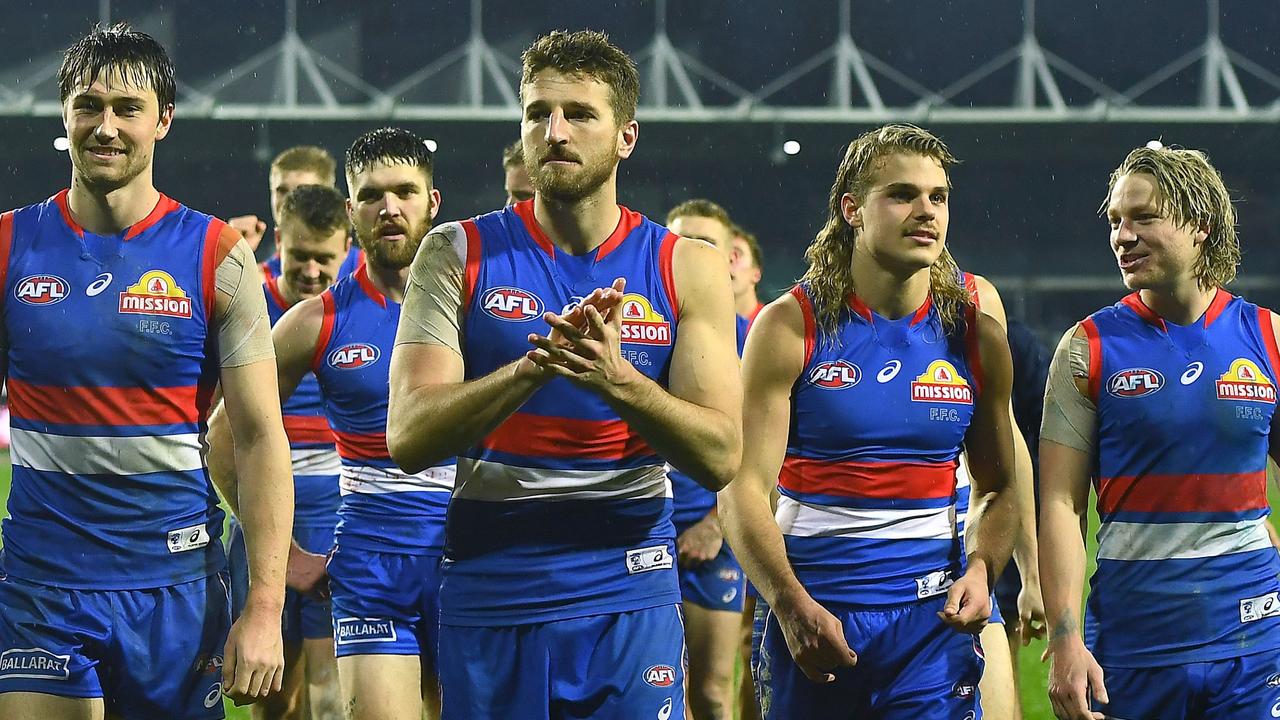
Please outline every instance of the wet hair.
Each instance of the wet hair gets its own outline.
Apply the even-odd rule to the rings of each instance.
[[[97,26],[65,51],[58,75],[60,101],[64,103],[77,87],[91,84],[103,76],[117,71],[127,84],[145,88],[150,87],[155,91],[161,112],[174,104],[176,96],[175,68],[164,47],[150,35],[133,30],[128,24],[121,22],[106,28]]]
[[[336,167],[336,162],[333,156],[326,150],[320,147],[311,145],[302,145],[288,148],[277,155],[271,163],[271,169],[282,173],[299,171],[315,173],[326,185],[333,185],[335,181]]]
[[[709,200],[700,198],[687,200],[679,204],[670,210],[666,218],[666,224],[670,225],[675,219],[682,217],[704,217],[719,221],[731,232],[735,226],[726,210],[721,206]]]
[[[1158,213],[1171,219],[1180,227],[1208,227],[1208,233],[1193,267],[1193,272],[1201,288],[1205,290],[1222,287],[1235,279],[1241,256],[1236,227],[1236,214],[1230,195],[1220,174],[1203,151],[1163,145],[1159,147],[1143,147],[1133,150],[1111,174],[1106,195],[1099,211],[1105,215],[1115,186],[1122,176],[1133,174],[1147,174],[1153,177],[1159,190]]]
[[[428,147],[425,140],[403,128],[384,127],[361,134],[352,144],[345,154],[345,171],[349,184],[355,175],[368,169],[376,164],[406,164],[420,167],[428,178],[433,177],[433,152]]]
[[[327,185],[301,185],[292,190],[285,198],[280,211],[282,225],[290,221],[297,221],[309,229],[329,235],[341,229],[350,228],[345,199],[336,189]]]
[[[808,285],[818,325],[833,334],[848,294],[853,292],[852,265],[857,232],[843,217],[841,199],[847,192],[862,202],[867,196],[876,172],[887,157],[896,154],[918,155],[937,160],[945,171],[958,162],[941,139],[924,129],[908,124],[890,124],[867,132],[853,140],[847,147],[829,194],[828,216],[824,226],[807,249],[805,255],[809,265],[801,280]],[[961,282],[960,271],[946,247],[930,269],[930,297],[946,331],[956,330],[963,321],[965,307],[973,302]]]
[[[504,169],[516,167],[524,168],[524,159],[522,141],[518,139],[517,140],[503,148],[502,159]]]
[[[616,125],[620,127],[634,119],[638,103],[640,88],[639,74],[634,62],[627,54],[611,43],[606,33],[588,30],[573,32],[558,30],[538,38],[522,55],[521,88],[533,82],[539,72],[550,68],[565,75],[589,77],[610,87],[610,102]]]

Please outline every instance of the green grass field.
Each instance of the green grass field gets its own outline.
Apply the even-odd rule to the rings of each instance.
[[[1053,716],[1047,696],[1047,664],[1042,664],[1039,659],[1046,644],[1038,640],[1020,651],[1018,663],[1025,720],[1052,720]],[[0,518],[7,516],[6,508],[11,473],[8,453],[4,452],[0,454]],[[1097,526],[1097,516],[1091,509],[1089,520],[1088,544],[1089,574],[1093,571],[1094,537]],[[227,703],[227,717],[231,720],[247,720],[250,716],[247,708],[236,708]],[[1280,499],[1275,492],[1275,483],[1268,482],[1268,486],[1272,507],[1278,507],[1277,503]],[[1273,514],[1272,522],[1277,518]]]

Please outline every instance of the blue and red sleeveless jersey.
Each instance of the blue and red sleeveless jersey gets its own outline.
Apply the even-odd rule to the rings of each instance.
[[[294,528],[332,528],[336,522],[336,514],[340,501],[338,482],[340,462],[335,449],[333,435],[325,416],[319,385],[313,373],[307,373],[291,396],[282,406],[283,423],[290,446],[295,492]],[[280,290],[277,277],[269,277],[264,283],[269,320],[273,327],[291,306]]]
[[[451,624],[483,626],[520,624],[635,610],[680,602],[674,555],[670,484],[656,452],[597,395],[559,377],[546,383],[517,411],[459,459],[459,478],[449,515],[448,544],[441,594],[442,620]],[[453,230],[456,243],[465,236],[464,356],[467,379],[481,378],[521,357],[531,348],[526,335],[550,332],[542,312],[564,312],[592,291],[624,276],[627,284],[621,307],[623,356],[647,376],[665,387],[677,332],[677,304],[672,276],[672,256],[677,238],[666,229],[623,207],[618,227],[597,250],[576,257],[557,248],[536,223],[531,200],[462,223]]]
[[[1134,294],[1082,321],[1090,349],[1089,390],[1099,411],[1096,481],[1100,521],[1097,564],[1088,601],[1086,640],[1100,663],[1128,668],[1211,661],[1280,648],[1280,559],[1267,534],[1266,463],[1270,430],[1276,406],[1276,382],[1280,361],[1268,311],[1220,290],[1202,319],[1186,327],[1165,322]]]
[[[899,604],[943,593],[964,570],[964,557],[954,518],[957,458],[971,420],[982,380],[975,329],[976,310],[969,305],[962,329],[947,334],[929,300],[911,315],[893,321],[879,316],[852,294],[841,311],[835,335],[823,331],[816,322],[813,304],[804,285],[791,289],[801,308],[805,326],[804,367],[792,390],[792,415],[788,444],[778,483],[780,495],[776,515],[796,577],[817,601],[870,607]]]
[[[341,462],[341,503],[335,541],[342,546],[373,551],[417,555],[442,555],[444,524],[455,472],[453,458],[415,475],[402,472],[390,457],[385,436],[389,395],[389,366],[402,306],[382,294],[370,281],[365,264],[321,294],[325,316],[312,363]]]
[[[364,254],[362,249],[353,242],[338,272],[339,279],[347,276],[354,272],[357,267],[364,262]],[[279,278],[282,271],[282,259],[278,252],[259,265],[265,279]]]
[[[716,505],[716,493],[707,489],[669,464],[666,468],[672,486],[673,496],[673,509],[672,518],[677,534],[681,533],[707,516]],[[743,316],[736,316],[736,339],[739,358],[742,354],[751,319]]]
[[[215,269],[240,236],[223,223],[162,196],[149,216],[116,236],[98,236],[83,229],[71,215],[65,190],[48,200],[0,216],[0,268],[4,268],[3,322],[8,344],[8,385],[12,422],[12,485],[4,531],[3,565],[6,572],[37,583],[80,589],[139,589],[189,582],[220,570],[226,562],[219,539],[224,519],[204,462],[202,444],[211,397],[220,373],[212,320],[215,298]]]

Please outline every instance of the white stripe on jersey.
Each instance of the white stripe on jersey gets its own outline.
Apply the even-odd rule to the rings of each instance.
[[[113,437],[83,436],[66,436],[14,428],[11,432],[12,463],[32,470],[73,474],[132,475],[160,472],[189,472],[204,467],[199,433],[149,436]]]
[[[1258,550],[1271,547],[1270,538],[1263,525],[1266,517],[1238,522],[1172,523],[1148,523],[1106,522],[1099,529],[1098,559],[1130,561],[1204,558]]]
[[[455,498],[483,501],[534,500],[544,501],[672,498],[671,484],[662,465],[655,465],[610,471],[528,468],[460,457],[458,461],[460,478]]]
[[[966,452],[961,452],[957,459],[956,478],[956,489],[958,490],[971,485],[971,478],[968,467],[968,460]]]
[[[311,449],[291,449],[291,462],[294,475],[307,475],[311,476],[322,475],[339,475],[342,468],[341,461],[336,451],[332,448],[315,448]]]
[[[902,510],[898,509],[865,509],[802,503],[783,494],[779,499],[776,514],[776,520],[783,534],[800,537],[840,537],[901,540],[950,540],[956,537],[953,506]]]
[[[340,477],[340,490],[342,495],[353,494],[384,494],[414,492],[452,492],[457,468],[451,465],[430,467],[417,474],[411,475],[397,469],[368,466],[342,466]]]

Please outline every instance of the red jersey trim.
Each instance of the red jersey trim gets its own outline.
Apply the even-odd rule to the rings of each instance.
[[[54,202],[58,208],[65,224],[78,236],[83,238],[84,230],[82,226],[75,220],[70,211],[67,198],[69,193],[69,189],[64,189],[53,196]]]
[[[198,423],[204,416],[199,406],[197,386],[147,388],[46,386],[31,384],[17,378],[9,377],[8,382],[11,409],[14,417],[43,423],[72,425],[138,426]]]
[[[350,433],[334,430],[333,435],[338,453],[341,458],[354,461],[384,460],[391,458],[387,446],[385,433]]]
[[[789,292],[797,299],[802,314],[804,329],[804,352],[802,368],[807,368],[812,358],[816,341],[816,320],[812,303],[807,293],[799,284],[791,288]]]
[[[326,290],[319,296],[321,300],[323,309],[323,316],[311,362],[311,367],[314,372],[320,368],[327,348],[331,340],[336,317],[336,306],[331,290]]]
[[[620,215],[619,222],[608,238],[596,249],[596,262],[601,261],[610,253],[617,249],[622,243],[644,220],[641,215],[619,204]]]
[[[957,461],[932,463],[916,462],[873,462],[827,461],[788,455],[784,460],[779,476],[779,486],[795,493],[848,497],[913,500],[949,497],[955,493]]]
[[[145,218],[126,229],[123,240],[127,241],[139,235],[155,225],[164,217],[180,208],[180,204],[162,193],[161,192],[156,205]],[[237,232],[237,239],[241,236]]]
[[[1266,308],[1258,307],[1258,320],[1259,328],[1271,367],[1271,378],[1274,383],[1280,383],[1280,351],[1272,322],[1273,313]]]
[[[1081,321],[1081,325],[1085,332],[1089,348],[1088,387],[1089,394],[1096,406],[1099,401],[1102,369],[1102,349],[1100,335],[1095,322],[1090,318]]]
[[[754,309],[747,315],[748,323],[748,331],[756,318],[766,305],[758,302]]]
[[[7,277],[12,244],[14,212],[8,211],[0,215],[0,308],[3,308],[7,297]]]
[[[587,420],[550,416],[545,416],[516,412],[481,441],[480,447],[498,452],[533,457],[623,460],[653,454],[649,445],[622,420]]]
[[[555,251],[554,245],[537,222],[535,217],[533,205],[535,200],[531,199],[513,204],[512,209],[524,224],[526,230],[540,248],[550,257],[554,257]]]
[[[1218,288],[1210,305],[1205,312],[1204,321],[1205,328],[1208,328],[1220,315],[1232,299],[1232,295],[1221,288]]]
[[[335,444],[334,435],[326,419],[321,416],[297,415],[285,415],[282,420],[289,443],[324,444]]]
[[[1162,330],[1167,331],[1167,327],[1163,318],[1150,308],[1142,301],[1139,293],[1135,292],[1123,298],[1121,302],[1137,314],[1148,323],[1160,328]]]
[[[674,253],[679,237],[669,231],[663,239],[660,247],[659,260],[660,276],[673,317],[673,321],[678,320],[680,313],[680,307],[674,274]]]
[[[975,275],[968,272],[962,272],[962,279],[964,287],[969,294],[973,304],[981,310],[981,304],[979,294],[979,289],[977,284]]]
[[[358,284],[364,292],[382,308],[387,308],[387,299],[374,285],[369,277],[368,272],[367,264],[361,263],[356,269],[353,274]]]
[[[259,268],[264,278],[264,282],[268,282],[274,278],[269,265],[269,261],[265,261],[259,264]]]
[[[464,270],[463,296],[462,301],[464,310],[469,310],[478,281],[482,258],[482,238],[477,226],[473,220],[466,220],[461,223],[466,236],[467,246]]]
[[[977,327],[980,312],[975,303],[965,306],[965,320],[966,324],[965,337],[966,353],[974,388],[975,395],[981,394],[984,382],[984,374],[981,355],[981,348],[980,335]]]
[[[1182,512],[1219,513],[1242,512],[1267,507],[1266,486],[1266,471],[1247,473],[1125,476],[1102,478],[1100,482],[1098,509],[1100,513],[1125,512]]]
[[[215,326],[216,288],[216,272],[218,267],[241,238],[240,233],[217,218],[212,218],[207,228],[203,249],[202,274],[203,294],[207,311],[206,316],[208,324],[211,329]]]
[[[274,277],[268,276],[264,283],[269,295],[281,310],[288,310],[291,306],[281,292],[278,285],[278,279]]]

